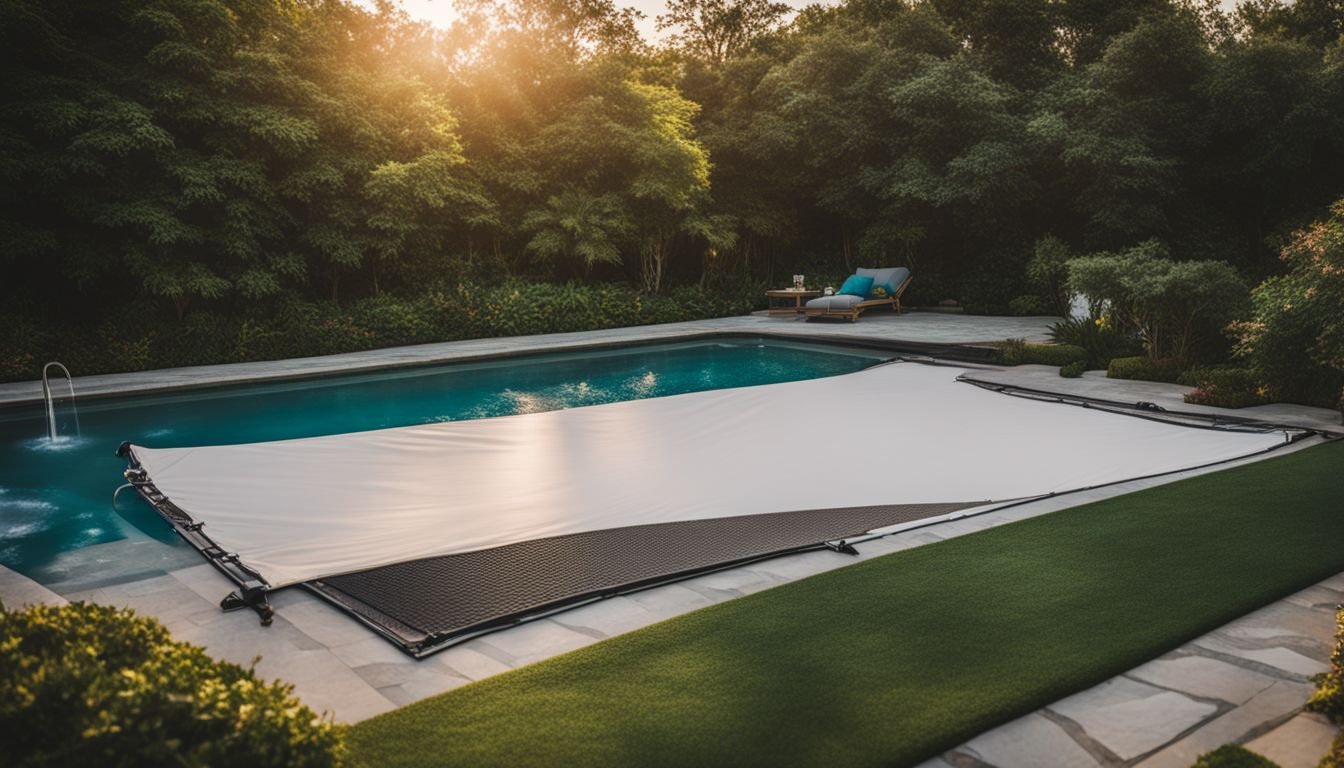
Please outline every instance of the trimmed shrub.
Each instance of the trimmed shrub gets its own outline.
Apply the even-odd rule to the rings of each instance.
[[[1227,408],[1242,408],[1270,402],[1269,391],[1254,371],[1242,368],[1199,368],[1185,372],[1178,378],[1178,383],[1187,383],[1196,389],[1184,396],[1184,402]]]
[[[1258,754],[1236,745],[1227,744],[1209,753],[1202,754],[1190,768],[1279,768],[1278,764]]]
[[[1087,362],[1082,361],[1077,361],[1060,367],[1060,376],[1066,378],[1078,378],[1082,376],[1088,368]]]
[[[322,768],[346,763],[342,729],[292,698],[290,685],[261,682],[250,669],[209,658],[200,648],[173,640],[158,621],[136,616],[129,610],[76,602],[62,607],[36,606],[19,611],[0,610],[0,720],[0,732],[5,733],[7,765],[62,768],[166,765],[253,768],[289,766],[297,768]]]
[[[1173,358],[1153,358],[1136,356],[1116,358],[1111,360],[1107,368],[1107,378],[1176,383],[1181,373],[1181,363]]]
[[[1088,356],[1087,350],[1077,346],[1060,344],[1028,344],[1025,353],[1027,363],[1041,364],[1055,366],[1062,366],[1080,362],[1085,363]]]
[[[1085,362],[1087,358],[1086,350],[1072,345],[1028,343],[1021,339],[1009,339],[999,348],[998,361],[1002,364],[1012,366],[1027,364],[1038,364],[1056,366],[1063,366],[1076,362]]]

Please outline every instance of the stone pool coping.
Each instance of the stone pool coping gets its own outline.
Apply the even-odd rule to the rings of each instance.
[[[160,392],[250,382],[271,381],[459,361],[492,359],[546,352],[560,352],[651,343],[689,341],[719,337],[766,337],[789,341],[828,342],[879,347],[903,352],[987,359],[986,345],[1012,338],[1044,341],[1053,317],[999,317],[910,312],[901,315],[867,314],[859,323],[805,322],[792,318],[758,314],[675,323],[539,335],[488,338],[395,347],[315,357],[188,367],[84,376],[73,370],[77,399]],[[42,402],[41,381],[0,383],[0,409]]]

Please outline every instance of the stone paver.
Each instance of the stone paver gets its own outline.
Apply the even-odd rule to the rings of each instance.
[[[1241,705],[1277,682],[1276,678],[1215,659],[1199,656],[1168,656],[1143,665],[1129,672],[1126,676],[1154,685],[1171,689],[1178,689],[1202,698],[1219,700],[1234,705]]]
[[[36,582],[3,566],[0,566],[0,601],[7,607],[15,609],[33,605],[48,605],[59,606],[68,603],[65,598]]]
[[[552,620],[566,628],[599,639],[609,637],[643,627],[661,620],[660,616],[640,603],[627,597],[618,596],[579,607],[554,616]]]
[[[1152,751],[1218,712],[1217,705],[1169,690],[1159,688],[1124,677],[1118,677],[1057,702],[1047,709],[1052,712],[1076,723],[1092,738],[1121,759],[1128,760]]]
[[[1217,654],[1222,657],[1235,657],[1276,669],[1303,680],[1327,670],[1328,666],[1323,657],[1315,658],[1305,655],[1300,650],[1277,646],[1265,647],[1244,642],[1238,642],[1222,634],[1215,633],[1205,636],[1196,642],[1198,647]]]
[[[551,619],[543,619],[513,627],[509,631],[494,633],[478,640],[481,651],[513,667],[517,667],[591,644],[599,639],[564,626]]]
[[[1304,683],[1279,681],[1240,706],[1202,724],[1200,728],[1165,747],[1151,757],[1139,763],[1142,768],[1188,768],[1200,755],[1230,743],[1241,743],[1277,725],[1299,711],[1312,688]]]
[[[969,756],[981,763],[1003,768],[1090,768],[1102,765],[1058,725],[1040,714],[1030,714],[973,739],[953,752],[951,756],[956,762],[966,762],[961,757]]]
[[[1302,713],[1269,732],[1248,742],[1246,748],[1265,756],[1283,768],[1316,768],[1322,756],[1328,752],[1338,731],[1337,727],[1320,715],[1308,713]]]

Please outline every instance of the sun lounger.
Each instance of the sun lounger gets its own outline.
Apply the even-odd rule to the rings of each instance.
[[[900,298],[911,281],[910,271],[903,267],[878,269],[860,268],[855,273],[862,277],[873,277],[874,290],[881,288],[885,289],[886,296],[870,294],[866,296],[842,295],[822,296],[807,302],[803,312],[809,320],[816,317],[844,317],[855,323],[861,313],[870,308],[883,306],[890,307],[897,313],[901,312]]]

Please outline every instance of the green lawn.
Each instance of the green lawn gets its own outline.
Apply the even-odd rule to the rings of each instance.
[[[349,737],[356,758],[371,766],[502,765],[910,765],[936,754],[976,734],[1121,672],[1254,609],[1344,569],[1344,444],[1339,442],[886,556],[701,610],[356,724]]]

